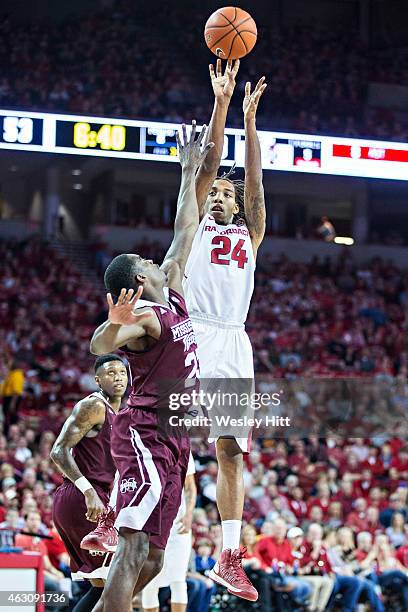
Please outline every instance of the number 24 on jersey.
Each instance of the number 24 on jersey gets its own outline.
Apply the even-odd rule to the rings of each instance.
[[[248,261],[246,250],[242,248],[246,242],[242,239],[238,240],[233,248],[230,237],[218,235],[213,238],[211,244],[216,246],[211,251],[211,263],[219,265],[230,265],[232,261],[236,261],[239,268],[243,269]]]

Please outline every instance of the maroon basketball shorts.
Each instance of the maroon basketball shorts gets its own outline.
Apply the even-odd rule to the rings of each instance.
[[[67,549],[70,559],[70,566],[73,580],[94,579],[106,579],[108,574],[109,566],[112,557],[112,553],[99,554],[80,549],[80,541],[96,527],[96,523],[88,521],[85,516],[87,510],[84,496],[72,482],[66,481],[54,492],[53,511],[53,519],[57,530]],[[109,501],[109,493],[107,489],[92,483],[102,502],[107,506]]]
[[[111,447],[112,455],[118,471],[110,503],[116,510],[116,519],[115,526],[118,530],[123,527],[147,533],[151,544],[161,549],[165,549],[172,525],[179,508],[188,464],[190,444],[187,432],[183,431],[164,433],[160,425],[158,412],[127,407],[117,414],[113,422],[111,437]]]

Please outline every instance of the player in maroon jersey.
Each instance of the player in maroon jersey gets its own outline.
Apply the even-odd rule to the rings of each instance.
[[[173,240],[161,266],[133,254],[121,254],[113,260],[105,272],[105,284],[108,291],[109,316],[107,321],[96,330],[91,341],[91,352],[98,354],[120,349],[126,353],[133,377],[132,388],[126,408],[116,417],[112,430],[111,449],[118,472],[115,525],[119,531],[119,541],[102,598],[95,609],[107,612],[126,612],[130,608],[133,594],[138,592],[161,570],[165,548],[173,521],[179,508],[189,457],[189,440],[186,430],[177,430],[163,433],[160,426],[163,421],[163,414],[168,414],[170,394],[185,392],[187,379],[193,383],[198,370],[195,339],[182,292],[182,280],[185,266],[199,221],[195,187],[196,172],[213,143],[200,150],[205,130],[195,139],[196,126],[193,121],[191,139],[187,138],[186,128],[183,124],[183,144],[177,135],[182,176],[177,208]],[[138,302],[143,290],[143,299]],[[112,295],[117,299],[115,304]]]
[[[102,515],[105,525],[113,524],[112,513],[107,512],[108,501],[116,470],[110,451],[110,438],[113,419],[119,410],[128,382],[128,376],[126,366],[122,358],[117,355],[109,354],[97,358],[95,362],[95,379],[100,389],[77,403],[64,425],[51,451],[51,458],[65,477],[64,483],[54,493],[53,520],[70,556],[70,563],[73,579],[90,579],[92,587],[75,608],[76,612],[91,610],[100,597],[103,586],[102,579],[106,579],[108,568],[108,547],[104,553],[92,555],[89,550],[83,550],[80,546],[81,540],[94,528],[94,524]]]

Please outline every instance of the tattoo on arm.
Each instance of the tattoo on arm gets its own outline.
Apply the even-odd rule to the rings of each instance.
[[[265,223],[266,217],[264,193],[262,185],[260,187],[254,195],[245,194],[245,213],[248,227],[255,251],[257,250],[263,239],[265,232]]]
[[[90,431],[98,424],[103,424],[105,417],[105,407],[102,401],[95,398],[90,398],[81,401],[75,407],[70,417],[66,420],[62,429],[51,451],[51,458],[63,474],[73,482],[82,476],[82,475],[72,455],[71,451],[86,435]]]
[[[262,181],[262,167],[261,150],[256,128],[255,120],[245,122],[245,193],[244,198],[245,214],[255,254],[264,236],[266,213],[264,191]]]

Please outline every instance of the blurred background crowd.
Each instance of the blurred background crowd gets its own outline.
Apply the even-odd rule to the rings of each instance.
[[[0,57],[3,68],[0,83],[0,105],[5,108],[33,109],[107,116],[119,116],[180,122],[188,115],[200,122],[208,121],[212,105],[207,83],[202,77],[204,66],[212,59],[204,44],[196,44],[203,39],[203,25],[214,8],[214,2],[204,1],[179,2],[175,5],[159,1],[154,12],[148,4],[138,3],[137,8],[132,0],[116,0],[104,9],[100,6],[88,13],[71,15],[57,24],[46,19],[33,21],[10,16],[2,20],[0,26]],[[408,141],[408,120],[384,101],[371,101],[371,84],[408,86],[408,53],[398,40],[391,40],[392,26],[380,40],[366,41],[359,30],[357,13],[351,22],[334,24],[277,23],[275,11],[266,10],[263,1],[250,9],[259,26],[259,39],[249,62],[243,62],[240,81],[243,88],[247,79],[255,81],[263,74],[268,75],[268,88],[258,115],[258,127],[278,130]],[[238,104],[230,111],[229,122],[231,126],[241,127],[242,119]]]
[[[375,599],[378,611],[391,592],[398,605],[408,607],[408,538],[408,447],[400,431],[385,427],[370,438],[338,435],[322,436],[307,430],[302,437],[271,435],[255,442],[255,448],[246,461],[245,474],[246,496],[242,543],[248,550],[245,565],[261,591],[261,605],[295,607],[311,592],[305,577],[332,577],[325,590],[340,589],[340,606],[347,602],[347,577],[362,599]],[[62,480],[49,460],[50,447],[75,402],[94,389],[93,360],[87,347],[92,330],[106,315],[103,286],[83,277],[71,262],[37,237],[22,242],[5,240],[0,243],[1,413],[0,462],[0,526],[42,531],[52,537],[41,544],[50,581],[69,577],[66,553],[51,524],[52,493]],[[277,262],[266,258],[261,261],[247,328],[254,346],[258,385],[265,385],[279,378],[293,384],[317,377],[322,381],[339,376],[384,381],[392,391],[389,399],[405,417],[408,409],[407,356],[407,280],[403,272],[391,263],[377,260],[366,266],[357,266],[346,256],[332,263],[315,260],[307,264],[292,264],[282,256]],[[213,447],[198,439],[193,446],[197,472],[198,501],[193,520],[194,548],[189,589],[201,590],[201,605],[222,607],[222,598],[206,575],[220,552],[221,530],[215,499],[217,465]],[[317,410],[314,396],[298,390],[293,391],[299,407],[308,414]],[[363,414],[353,431],[358,431],[379,398],[362,394]],[[296,592],[286,592],[283,575],[291,566],[299,582]],[[136,250],[145,256],[153,256],[151,244]],[[28,535],[23,546],[35,546]],[[191,603],[190,611],[200,610],[199,605]]]
[[[221,526],[216,504],[217,464],[214,447],[199,439],[193,441],[198,496],[193,518],[193,548],[188,578],[189,612],[227,610],[325,610],[330,597],[339,610],[350,612],[362,601],[366,610],[400,612],[408,610],[408,449],[406,419],[408,411],[408,271],[401,246],[407,243],[405,182],[285,173],[265,172],[268,237],[288,237],[285,254],[265,249],[258,258],[255,289],[246,327],[253,346],[258,392],[285,391],[282,411],[296,415],[299,431],[288,434],[267,430],[254,439],[254,449],[245,461],[244,566],[261,595],[258,604],[243,603],[217,589],[208,576],[221,550]],[[106,319],[106,303],[101,276],[120,245],[146,258],[161,262],[165,241],[154,230],[172,228],[177,192],[176,164],[141,162],[4,151],[0,171],[0,363],[0,534],[11,531],[43,534],[43,539],[19,533],[14,544],[43,555],[47,590],[72,588],[73,600],[84,586],[71,585],[67,553],[52,523],[52,493],[63,480],[48,457],[54,441],[75,403],[96,388],[89,340],[94,329]],[[208,62],[215,59],[205,47],[203,31],[206,18],[225,2],[206,0],[146,3],[129,0],[74,0],[57,3],[5,0],[0,10],[0,107],[177,122],[195,117],[198,123],[209,121],[213,100],[206,74]],[[236,4],[250,10],[259,28],[259,39],[249,61],[242,61],[235,97],[229,111],[228,126],[242,127],[241,97],[246,82],[267,75],[268,86],[259,109],[257,125],[262,129],[372,138],[408,142],[408,52],[404,1],[282,0]],[[326,258],[328,244],[304,245],[303,238],[316,238],[319,219],[328,214],[343,235],[354,236],[357,248]],[[136,230],[137,242],[130,248],[128,229]],[[53,243],[29,235],[40,229]],[[162,610],[167,610],[168,592],[161,592]],[[335,409],[343,408],[343,421]]]

